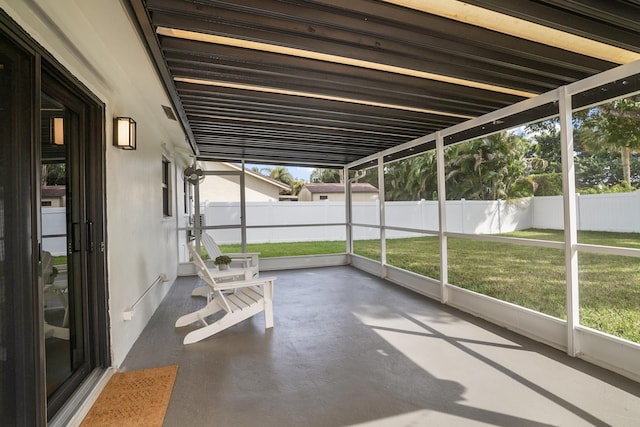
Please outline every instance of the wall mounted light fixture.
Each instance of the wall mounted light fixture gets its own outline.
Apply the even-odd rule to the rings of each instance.
[[[64,145],[64,118],[60,117],[52,117],[51,120],[51,138],[52,142],[56,145]]]
[[[129,117],[116,117],[114,120],[114,131],[113,129],[114,136],[113,145],[119,148],[127,150],[135,150],[137,137],[136,134],[136,121]]]

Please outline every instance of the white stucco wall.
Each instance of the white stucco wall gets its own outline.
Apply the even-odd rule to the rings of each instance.
[[[319,201],[340,202],[345,202],[345,197],[344,193],[324,193],[320,192],[316,193],[312,193],[306,188],[304,188],[300,191],[298,199],[300,202],[309,201]],[[352,200],[355,202],[363,202],[374,201],[378,200],[378,193],[362,193],[358,192],[356,193],[352,193]],[[321,196],[326,196],[326,198],[321,198]]]
[[[200,200],[203,202],[207,201],[216,202],[235,202],[240,200],[240,195],[239,176],[214,176],[208,175],[200,185]],[[279,201],[279,188],[266,182],[251,176],[247,175],[245,179],[245,198],[247,202],[256,202]]]
[[[200,202],[236,202],[240,200],[240,181],[239,170],[223,162],[205,162],[204,169],[209,171],[238,172],[238,175],[224,176],[207,175],[203,181],[199,184],[200,190]],[[278,201],[281,188],[264,180],[247,173],[245,176],[245,200],[248,202],[259,202]]]
[[[325,201],[323,200],[332,201],[340,201],[344,202],[345,198],[345,197],[344,193],[315,193],[313,194],[312,195],[312,201]],[[354,196],[354,200],[355,202],[355,198]]]
[[[302,202],[305,201],[311,201],[312,199],[312,195],[310,191],[306,188],[303,187],[300,191],[298,195],[298,201]]]
[[[182,188],[180,172],[187,163],[189,150],[179,123],[166,118],[160,105],[171,105],[144,47],[133,25],[120,1],[46,0],[0,0],[0,6],[21,26],[105,104],[105,115],[107,256],[112,362],[115,367],[120,364],[177,276],[177,223],[185,220],[181,210]],[[122,151],[112,146],[112,118],[116,116],[131,116],[137,121],[138,147],[137,151]],[[169,218],[162,218],[161,167],[163,154],[173,163],[174,216]],[[122,313],[141,296],[161,273],[167,274],[169,282],[155,287],[140,303],[132,320],[124,322]]]

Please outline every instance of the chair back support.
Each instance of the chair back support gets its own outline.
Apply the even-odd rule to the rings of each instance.
[[[201,232],[201,240],[211,260],[215,260],[217,257],[222,255],[222,253],[212,236],[205,231]]]
[[[45,285],[52,284],[54,281],[53,269],[54,265],[54,259],[49,251],[44,250],[42,253],[42,274],[43,280]]]
[[[254,277],[259,274],[259,253],[255,252],[229,253],[222,253],[219,247],[212,236],[205,231],[203,231],[201,235],[201,241],[211,260],[215,260],[219,255],[227,255],[232,259],[232,263],[235,267],[244,269],[247,273],[247,278]]]
[[[199,254],[197,252],[192,242],[186,245],[187,246],[192,258],[193,264],[195,265],[197,274],[211,289],[220,300],[224,302],[225,307],[228,311],[232,311],[231,310],[226,299],[220,290],[217,288],[215,279],[211,275],[206,265]]]

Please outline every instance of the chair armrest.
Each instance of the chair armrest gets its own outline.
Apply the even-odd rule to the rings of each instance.
[[[224,255],[226,255],[232,258],[236,257],[239,258],[251,258],[255,256],[259,256],[261,254],[258,252],[253,252],[233,253],[226,253],[225,251]]]
[[[257,267],[259,263],[259,253],[223,253],[228,256],[232,259],[232,262],[239,263],[243,264],[244,267]]]
[[[262,278],[239,281],[216,283],[215,290],[229,290],[247,287],[264,285],[267,284],[273,284],[277,277],[268,277]]]

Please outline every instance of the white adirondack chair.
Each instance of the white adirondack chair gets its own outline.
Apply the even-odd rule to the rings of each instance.
[[[223,253],[232,259],[231,266],[232,270],[224,272],[217,271],[212,271],[212,276],[220,282],[232,278],[236,278],[243,277],[247,280],[257,277],[259,273],[259,253],[250,252],[248,253]],[[210,259],[213,260],[217,257],[223,254],[212,236],[205,231],[201,232],[201,241]],[[195,288],[192,292],[192,296],[201,296],[205,297],[209,295],[210,291],[210,287],[207,285]]]
[[[65,340],[70,340],[70,334],[68,326],[69,313],[67,288],[67,284],[66,280],[60,281],[55,281],[54,268],[54,260],[50,252],[43,250],[41,263],[44,288],[45,304],[50,295],[54,295],[61,303],[64,310],[64,314],[62,326],[57,326],[49,324],[45,319],[44,325],[46,338],[54,337]]]
[[[204,308],[182,316],[176,321],[175,326],[180,327],[186,326],[196,322],[202,322],[204,326],[188,333],[183,340],[183,344],[191,344],[211,336],[261,312],[265,313],[265,329],[273,328],[273,297],[275,277],[259,278],[248,280],[233,281],[221,283],[217,283],[202,259],[193,246],[189,243],[188,247],[199,276],[211,288],[207,295],[207,304]],[[226,312],[222,317],[209,324],[206,319],[221,311]],[[232,290],[234,293],[224,294],[225,290]]]
[[[232,266],[238,266],[249,271],[251,274],[246,276],[247,278],[254,277],[259,274],[259,253],[251,252],[247,252],[245,253],[223,253],[232,259]],[[212,236],[205,231],[201,232],[201,241],[211,260],[215,260],[215,258],[223,254]]]

